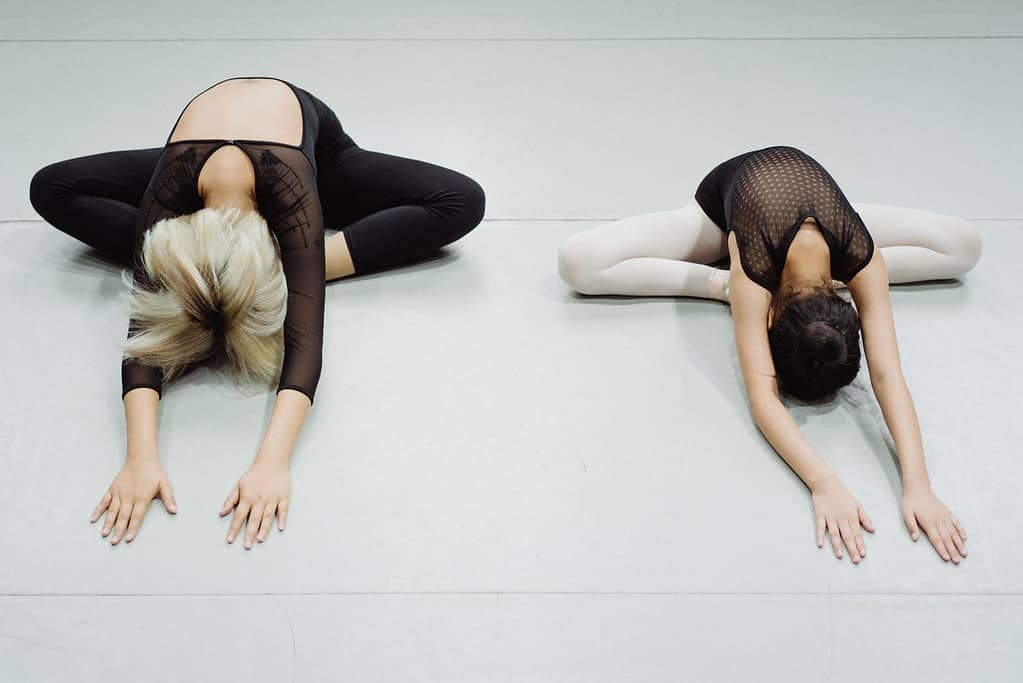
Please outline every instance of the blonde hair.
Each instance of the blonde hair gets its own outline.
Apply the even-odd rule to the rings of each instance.
[[[206,208],[189,215],[159,221],[146,233],[141,250],[141,266],[151,286],[139,286],[126,270],[123,276],[131,288],[130,314],[139,329],[121,346],[125,355],[161,369],[167,381],[180,375],[191,365],[206,358],[226,359],[236,381],[269,385],[278,380],[283,358],[283,327],[287,306],[287,289],[278,247],[264,219],[255,211],[241,213],[237,208],[220,209]]]

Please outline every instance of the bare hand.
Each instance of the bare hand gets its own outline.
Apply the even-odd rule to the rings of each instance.
[[[131,542],[136,536],[149,504],[155,498],[161,499],[167,512],[175,514],[177,510],[173,492],[168,478],[157,457],[128,458],[122,469],[115,478],[90,517],[90,522],[95,523],[105,510],[106,515],[101,533],[105,537],[113,531],[110,544],[115,545],[124,537],[125,542]]]
[[[928,489],[908,491],[903,494],[902,509],[905,523],[914,542],[919,540],[921,527],[933,546],[943,560],[958,564],[967,554],[965,547],[966,533],[961,524],[942,502]]]
[[[829,534],[834,553],[837,558],[843,559],[843,544],[847,548],[853,563],[857,565],[866,554],[866,550],[860,526],[872,533],[876,530],[863,508],[835,477],[831,477],[812,491],[812,498],[816,521],[816,538],[818,547],[824,548],[825,532]]]
[[[235,486],[225,501],[219,513],[221,517],[226,516],[234,508],[235,514],[226,538],[228,543],[232,543],[247,520],[244,545],[245,549],[251,549],[254,539],[263,542],[269,534],[276,513],[279,531],[285,531],[290,494],[290,475],[286,459],[255,462]]]

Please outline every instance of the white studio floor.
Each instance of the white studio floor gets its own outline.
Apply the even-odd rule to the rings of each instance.
[[[0,178],[0,320],[0,387],[0,683],[83,681],[501,681],[1014,681],[1023,676],[1022,421],[1018,417],[1023,309],[1016,282],[1023,245],[1023,84],[1023,8],[1011,1],[859,3],[855,14],[809,2],[652,2],[626,10],[623,3],[365,3],[299,3],[292,18],[267,1],[212,8],[215,25],[194,26],[198,0],[177,3],[175,17],[141,15],[124,0],[93,9],[64,2],[0,6],[0,127],[8,133]],[[217,508],[254,456],[273,395],[239,398],[209,373],[169,386],[161,406],[160,447],[181,511],[172,519],[154,504],[136,541],[112,549],[86,519],[124,458],[118,346],[127,324],[118,269],[39,220],[27,201],[30,175],[47,162],[100,151],[160,145],[188,97],[232,75],[275,75],[305,87],[331,105],[360,146],[449,165],[475,177],[488,192],[487,220],[439,258],[410,267],[329,285],[323,378],[293,462],[290,528],[249,552],[226,544]],[[985,234],[985,256],[964,282],[898,287],[892,293],[905,372],[918,408],[934,487],[969,529],[969,557],[958,567],[944,564],[923,540],[914,546],[900,521],[898,471],[865,374],[828,406],[793,406],[800,425],[879,526],[859,567],[815,548],[808,492],[752,425],[741,384],[727,306],[692,300],[576,297],[556,276],[556,248],[568,235],[613,218],[682,205],[711,166],[736,153],[771,144],[798,145],[826,165],[852,199],[924,208],[974,219]]]

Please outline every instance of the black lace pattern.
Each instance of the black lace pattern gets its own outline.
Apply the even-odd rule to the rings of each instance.
[[[278,389],[296,389],[313,399],[321,368],[325,266],[323,222],[316,181],[315,167],[306,151],[282,143],[213,140],[171,142],[165,148],[140,206],[134,261],[136,281],[149,288],[153,284],[145,281],[140,259],[142,241],[146,232],[161,219],[194,213],[204,207],[197,182],[203,166],[216,149],[232,143],[246,153],[254,167],[257,209],[266,221],[279,246],[282,265],[288,287],[288,304],[284,328],[285,357]],[[145,366],[130,359],[122,361],[122,392],[141,386],[148,386],[161,391],[162,379],[159,369]],[[139,329],[135,320],[129,323],[129,336]]]
[[[829,245],[833,278],[847,283],[868,264],[875,248],[871,235],[830,174],[813,158],[793,147],[771,147],[735,157],[716,167],[702,182],[695,198],[712,219],[723,229],[735,232],[743,269],[749,278],[772,292],[777,289],[789,247],[801,224],[808,218],[814,218]]]

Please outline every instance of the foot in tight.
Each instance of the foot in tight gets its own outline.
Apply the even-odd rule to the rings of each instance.
[[[727,303],[730,302],[729,271],[721,269],[713,269],[709,277],[708,284],[708,288],[709,296],[713,299]]]

